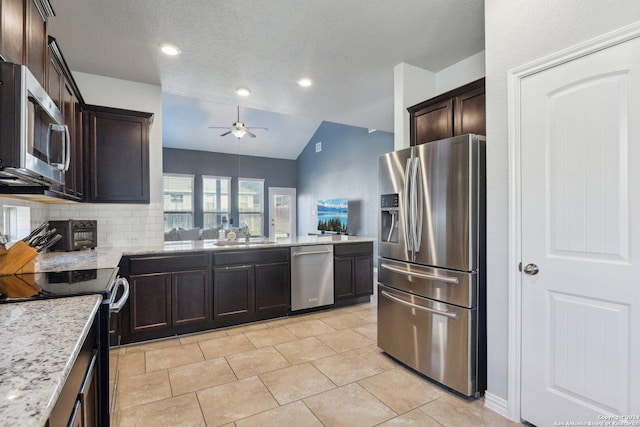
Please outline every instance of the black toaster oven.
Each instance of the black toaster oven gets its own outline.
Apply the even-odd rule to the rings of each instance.
[[[49,221],[49,228],[58,230],[55,232],[63,237],[57,243],[52,246],[51,250],[64,251],[72,251],[84,249],[94,249],[97,245],[97,220],[80,220],[71,219],[59,221]]]

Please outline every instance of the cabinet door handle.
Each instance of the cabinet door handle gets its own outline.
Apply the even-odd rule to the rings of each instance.
[[[251,268],[252,266],[250,263],[249,265],[245,265],[231,266],[225,266],[224,268],[225,270],[236,269],[244,269]]]

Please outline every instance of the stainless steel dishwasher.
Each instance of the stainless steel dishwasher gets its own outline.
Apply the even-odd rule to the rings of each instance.
[[[333,256],[333,245],[314,245],[312,246],[300,246],[291,248],[291,310],[293,311],[334,304]]]

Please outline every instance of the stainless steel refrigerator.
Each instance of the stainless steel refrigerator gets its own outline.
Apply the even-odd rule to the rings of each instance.
[[[485,226],[485,137],[475,135],[463,135],[381,155],[378,160],[379,221],[378,304],[378,346],[391,356],[423,374],[464,395],[477,397],[486,389]]]

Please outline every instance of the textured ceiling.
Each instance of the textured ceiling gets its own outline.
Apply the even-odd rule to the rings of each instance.
[[[51,0],[57,16],[51,19],[49,30],[57,39],[72,70],[146,83],[161,85],[163,92],[181,96],[165,97],[167,113],[174,113],[189,98],[193,98],[191,108],[197,108],[204,101],[227,105],[232,117],[213,117],[192,122],[192,126],[225,125],[228,120],[235,121],[235,105],[316,121],[324,120],[393,132],[393,67],[402,62],[436,72],[484,49],[484,2],[480,0],[334,0],[311,1],[291,0],[109,0]],[[164,57],[158,50],[158,44],[167,41],[174,43],[183,50],[178,57]],[[304,90],[294,82],[302,76],[312,77],[315,85]],[[240,86],[247,86],[253,91],[251,96],[241,99],[233,90]],[[189,118],[173,119],[164,114],[165,127]],[[261,121],[257,126],[265,126],[274,132],[277,126]],[[283,157],[284,153],[273,153],[272,157]]]

